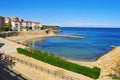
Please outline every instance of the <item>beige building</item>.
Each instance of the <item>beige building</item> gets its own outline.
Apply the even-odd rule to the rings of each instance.
[[[11,18],[7,17],[5,17],[5,21],[6,25],[10,20],[11,22]]]

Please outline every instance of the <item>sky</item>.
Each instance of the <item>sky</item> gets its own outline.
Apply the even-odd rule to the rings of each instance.
[[[74,27],[72,26],[79,27],[119,27],[120,29],[120,0],[1,0],[0,3],[0,16],[10,17],[17,16],[26,20],[37,21],[38,21],[45,25],[57,25],[67,27]]]

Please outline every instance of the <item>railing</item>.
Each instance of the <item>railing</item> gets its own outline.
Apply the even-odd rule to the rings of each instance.
[[[37,71],[46,72],[48,74],[50,74],[56,77],[62,78],[64,80],[80,80],[80,79],[69,76],[62,73],[59,73],[54,70],[49,69],[45,67],[40,66],[26,61],[15,57],[9,55],[5,55],[6,57],[7,58],[15,61],[20,62],[20,63],[30,67],[37,70]]]

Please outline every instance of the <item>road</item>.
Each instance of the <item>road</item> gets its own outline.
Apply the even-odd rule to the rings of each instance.
[[[21,75],[16,73],[12,71],[6,67],[5,68],[6,63],[3,62],[5,61],[0,61],[0,80],[28,80],[24,78],[21,76]]]

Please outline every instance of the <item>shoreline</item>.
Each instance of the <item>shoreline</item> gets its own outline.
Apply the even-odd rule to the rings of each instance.
[[[27,35],[25,33],[23,35],[13,36],[12,37],[9,37],[5,39],[9,40],[18,44],[21,44],[21,45],[25,46],[24,43],[25,42],[32,39],[36,39],[36,38],[46,38],[46,37],[50,37],[50,36],[58,36],[58,37],[64,37],[64,35],[59,35],[59,34],[52,33],[47,35],[47,34],[44,34],[44,35],[43,34],[40,34],[40,35],[38,34],[37,35],[29,35],[27,34]],[[93,67],[95,63],[102,57],[106,54],[103,55],[101,56],[99,58],[94,61],[75,60],[77,59],[65,58],[65,57],[60,57],[66,60],[80,65],[87,66],[87,67]],[[79,38],[79,37],[74,37],[74,38]],[[65,35],[66,36],[66,35]],[[68,36],[68,35],[67,35]],[[70,36],[70,35],[69,35]],[[73,36],[72,37],[73,37]],[[107,54],[107,53],[106,53]]]
[[[24,32],[19,32],[21,33],[17,36],[13,36],[5,38],[6,39],[7,39],[14,42],[22,44],[26,41],[37,38],[44,37],[44,38],[52,36],[55,37],[59,37],[72,38],[77,38],[81,39],[85,37],[81,36],[77,36],[69,35],[58,34],[51,32],[48,34],[47,34],[44,32],[39,33],[35,32],[34,33],[32,32],[34,34],[31,34],[31,30],[30,32],[27,32],[27,34]],[[30,34],[29,35],[29,33],[30,33]]]
[[[59,34],[52,33],[47,35],[46,34],[44,35],[37,35],[39,34],[35,35],[30,36],[32,35],[20,35],[16,36],[8,37],[6,39],[16,43],[19,44],[23,45],[24,46],[25,46],[24,43],[25,42],[29,40],[39,38],[43,38],[44,36],[44,38],[52,36],[64,37],[64,35],[59,35]],[[68,58],[60,57],[67,60],[68,61],[81,65],[91,67],[93,67],[93,63],[96,61],[87,61],[77,60]],[[80,38],[80,36],[76,37],[75,35],[75,37],[73,36],[68,38],[73,38],[71,37],[76,38]],[[65,35],[65,36],[69,37],[67,36],[71,36],[69,35]],[[92,65],[91,66],[91,64],[92,64]]]
[[[25,47],[22,43],[25,41],[31,39],[38,38],[39,37],[43,37],[52,36],[56,34],[51,34],[47,35],[34,35],[30,36],[32,35],[26,35],[25,37],[23,36],[18,35],[20,36],[18,36],[8,37],[14,39],[14,41],[10,40],[7,38],[6,39],[0,38],[0,42],[5,43],[5,48],[4,45],[2,50],[4,50],[9,49],[5,52],[8,52],[8,55],[10,53],[11,54],[17,52],[16,49],[16,48],[21,47],[21,48],[25,48]],[[62,58],[65,59],[68,61],[79,64],[84,66],[91,67],[95,66],[100,67],[102,71],[101,73],[102,79],[104,75],[105,77],[106,73],[106,69],[108,68],[102,66],[106,65],[105,63],[104,65],[104,61],[106,63],[107,60],[109,62],[113,56],[110,56],[114,54],[114,55],[117,54],[118,54],[118,53],[120,49],[119,50],[120,47],[117,47],[113,49],[107,53],[100,57],[95,61],[83,61],[66,58]],[[22,42],[20,43],[18,43],[20,40]],[[11,50],[12,47],[15,49],[13,49]],[[19,41],[17,42],[15,42],[15,41]],[[11,47],[9,46],[13,46]],[[1,47],[0,49],[1,51]]]
[[[67,60],[67,61],[78,64],[83,66],[92,67],[90,68],[94,67],[94,65],[96,61],[88,61],[78,60],[66,58]]]
[[[92,80],[92,79],[88,77],[81,74],[75,73],[61,68],[51,65],[41,61],[36,60],[30,57],[28,57],[24,55],[18,54],[16,50],[16,48],[21,47],[21,48],[25,48],[26,47],[22,44],[17,43],[13,41],[9,40],[6,38],[7,39],[0,38],[0,42],[2,43],[6,43],[5,44],[4,46],[0,48],[0,50],[5,50],[5,53],[14,57],[17,57],[25,60],[29,62],[33,62],[46,67],[48,66],[49,69],[54,69],[52,70],[60,71],[61,73],[61,71],[67,75],[72,76],[79,79],[79,78],[83,80]],[[35,78],[40,77],[36,80],[39,80],[41,76],[41,79],[42,77],[46,79],[42,79],[43,80],[63,80],[61,79],[53,79],[57,77],[53,77],[52,75],[52,77],[49,75],[44,73],[40,73],[41,75],[36,76],[36,74],[37,72],[32,73],[34,72],[30,73],[32,74],[27,73],[32,76],[34,75]],[[16,68],[20,68],[21,71],[22,69],[23,74],[26,72],[32,71],[34,70],[30,68],[29,71],[26,66],[19,63],[17,63],[15,67]],[[26,37],[27,39],[24,39],[24,41],[28,39],[36,38],[39,37],[37,35],[35,36],[30,37],[27,35]],[[23,39],[23,37],[18,36],[14,36],[16,37],[20,39],[20,38]],[[24,72],[24,67],[26,69]],[[44,37],[47,37],[45,34]],[[13,35],[12,39],[14,37]],[[15,49],[10,49],[13,48]],[[47,75],[49,76],[44,76]],[[39,36],[40,38],[40,35]],[[19,73],[19,70],[18,71]],[[50,78],[52,79],[49,79]]]

